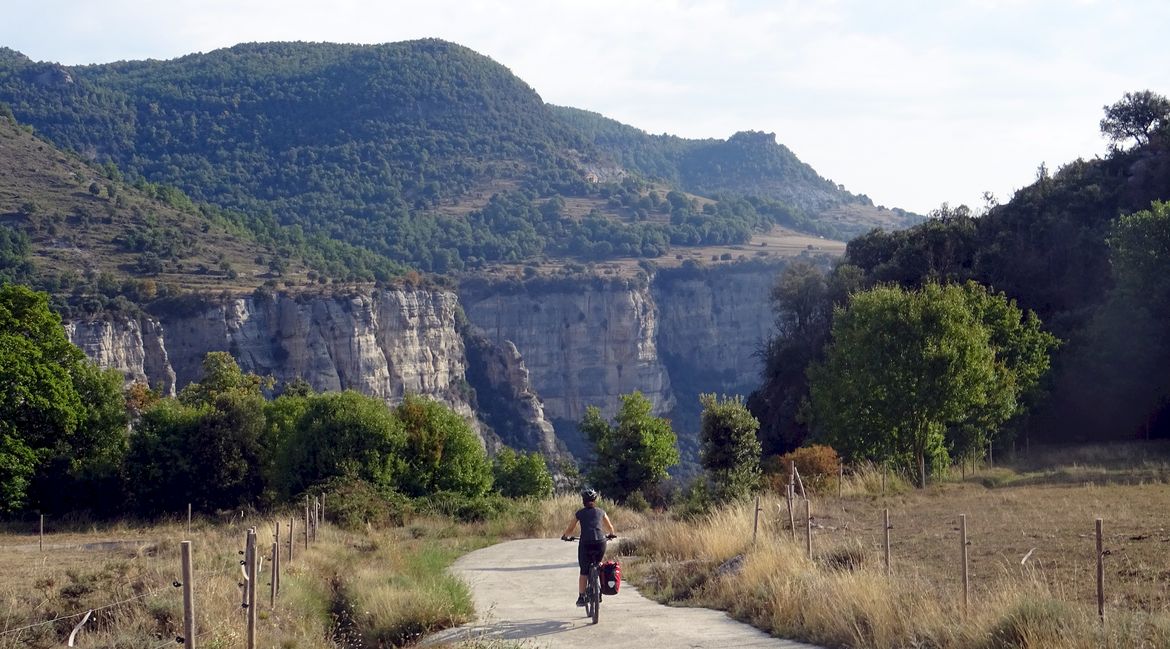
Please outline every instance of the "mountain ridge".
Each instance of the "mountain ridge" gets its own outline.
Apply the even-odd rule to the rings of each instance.
[[[251,215],[269,215],[283,226],[359,246],[390,260],[441,273],[489,263],[565,255],[592,258],[662,256],[674,246],[747,241],[751,233],[778,224],[828,236],[839,234],[837,226],[818,223],[803,210],[774,197],[755,196],[755,202],[718,210],[698,201],[698,189],[725,199],[747,197],[742,187],[696,181],[707,177],[700,156],[681,160],[691,188],[643,182],[653,168],[625,166],[610,180],[594,179],[589,169],[608,167],[616,156],[564,121],[534,90],[504,66],[465,47],[435,39],[376,45],[251,43],[164,61],[129,61],[73,67],[34,61],[10,49],[0,49],[0,101],[49,140],[98,163],[114,163],[129,178],[176,186],[195,200]],[[653,196],[677,189],[690,196],[669,206],[669,222],[655,223]],[[555,214],[545,203],[561,199],[585,201],[584,214]],[[841,191],[820,178],[823,192]],[[770,150],[791,153],[773,141]],[[570,246],[575,236],[585,245]]]

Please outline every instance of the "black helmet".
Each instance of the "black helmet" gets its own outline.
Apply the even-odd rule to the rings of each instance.
[[[586,487],[581,490],[581,495],[583,502],[595,502],[598,497],[598,492],[594,489],[590,487]]]

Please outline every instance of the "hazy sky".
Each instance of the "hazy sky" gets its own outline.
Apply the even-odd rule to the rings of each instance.
[[[925,213],[945,201],[980,206],[983,191],[992,191],[1001,201],[1032,180],[1042,161],[1052,170],[1073,159],[1104,154],[1106,144],[1097,132],[1102,106],[1140,88],[1170,95],[1169,2],[1066,0],[847,1],[681,0],[389,0],[381,2],[350,0],[7,0],[0,29],[0,43],[40,60],[77,64],[148,58],[162,59],[253,41],[291,40],[375,43],[434,36],[467,45],[509,67],[549,102],[593,110],[653,133],[725,138],[737,130],[768,130],[821,174],[880,203]]]

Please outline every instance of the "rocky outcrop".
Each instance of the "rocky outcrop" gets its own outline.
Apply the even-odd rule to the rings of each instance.
[[[157,318],[120,323],[84,322],[67,325],[70,338],[103,366],[119,368],[130,380],[143,380],[171,391],[199,379],[202,359],[208,351],[228,351],[244,370],[274,377],[279,382],[302,378],[319,391],[354,389],[396,404],[409,391],[446,402],[470,420],[489,424],[481,431],[489,450],[495,443],[489,428],[510,446],[559,457],[567,447],[578,456],[588,449],[574,428],[589,406],[598,406],[608,418],[617,411],[620,395],[639,390],[653,402],[655,413],[672,418],[685,457],[695,457],[699,392],[747,393],[758,383],[760,361],[755,354],[770,333],[772,318],[767,296],[780,265],[755,264],[660,271],[651,279],[540,280],[524,283],[466,284],[458,297],[450,291],[418,289],[377,290],[330,296],[261,295],[214,304],[191,304],[159,313]],[[460,301],[470,323],[460,319]]]
[[[66,333],[70,341],[83,350],[88,357],[102,367],[115,369],[122,372],[127,382],[142,382],[159,389],[166,395],[175,395],[176,377],[170,364],[159,321],[149,318],[141,319],[116,322],[106,320],[71,323],[65,325]]]
[[[489,425],[505,444],[515,449],[540,452],[550,459],[563,458],[567,452],[565,445],[558,439],[553,426],[545,417],[543,404],[531,385],[529,372],[522,356],[513,343],[505,341],[500,345],[493,344],[482,331],[472,326],[466,326],[463,331],[468,360],[468,380],[476,395],[476,408],[482,420]]]
[[[465,291],[461,295],[468,318],[499,346],[510,340],[523,355],[534,387],[543,400],[546,413],[554,420],[579,421],[588,406],[598,406],[607,417],[616,412],[619,395],[639,390],[651,400],[657,413],[666,413],[674,406],[669,377],[658,353],[658,312],[648,286],[630,281],[587,280],[583,281],[538,281],[515,285],[482,287]]]
[[[768,297],[781,266],[776,265],[726,266],[703,271],[673,270],[660,272],[653,283],[653,293],[659,312],[659,333],[658,346],[676,387],[690,379],[697,379],[705,391],[739,392],[759,384],[760,358],[756,355],[771,334],[774,319]]]
[[[279,382],[302,378],[319,391],[353,389],[395,404],[408,392],[433,397],[470,412],[466,396],[464,347],[454,324],[458,298],[450,292],[418,290],[388,290],[318,298],[280,296],[238,299],[190,315],[163,317],[170,357],[180,386],[198,379],[203,356],[210,351],[229,351],[244,370],[274,377]]]

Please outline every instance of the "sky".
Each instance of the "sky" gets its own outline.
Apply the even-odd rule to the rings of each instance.
[[[6,0],[0,43],[35,59],[72,65],[148,58],[163,59],[249,42],[280,40],[381,43],[433,36],[465,45],[508,67],[550,103],[595,111],[650,132],[697,138],[725,138],[740,130],[768,131],[820,174],[883,205],[927,213],[945,203],[981,208],[987,191],[1003,202],[1034,180],[1041,163],[1052,171],[1076,159],[1105,155],[1107,143],[1098,132],[1102,109],[1128,92],[1146,89],[1170,95],[1170,47],[1165,46],[1170,4],[1164,0],[513,0]]]

